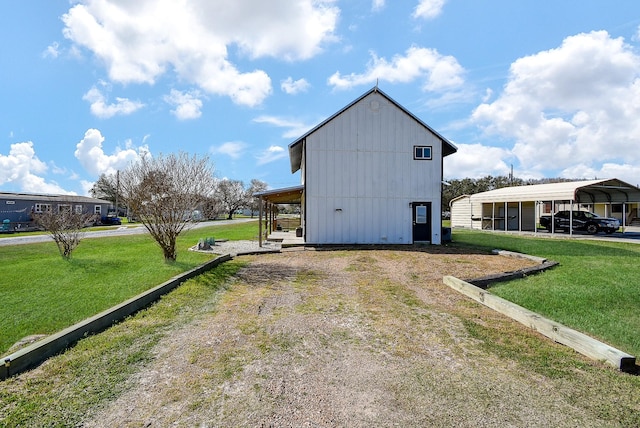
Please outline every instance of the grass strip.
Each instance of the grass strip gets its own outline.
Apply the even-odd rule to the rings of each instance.
[[[0,338],[0,354],[4,355],[14,343],[25,337],[38,334],[51,334],[122,302],[210,259],[212,255],[188,251],[202,237],[214,236],[218,239],[250,239],[257,234],[257,222],[206,227],[187,231],[178,238],[178,260],[173,263],[166,263],[158,246],[148,234],[83,240],[70,260],[62,260],[53,242],[0,247],[0,318],[3,322]]]
[[[489,289],[492,293],[556,321],[580,331],[635,356],[640,356],[640,285],[637,265],[640,255],[640,244],[605,241],[540,238],[455,229],[453,235],[454,245],[486,249],[488,251],[497,248],[543,257],[560,262],[559,266],[543,274],[530,276],[524,279],[497,284]]]
[[[50,359],[40,368],[19,377],[7,379],[0,386],[0,426],[12,427],[25,426],[41,427],[80,426],[83,418],[98,406],[121,394],[127,387],[126,379],[152,358],[153,347],[170,331],[169,326],[183,325],[200,314],[214,310],[221,293],[227,289],[227,279],[236,273],[244,262],[229,261],[198,277],[186,282],[177,289],[162,298],[159,302],[100,334],[82,340],[72,350]]]

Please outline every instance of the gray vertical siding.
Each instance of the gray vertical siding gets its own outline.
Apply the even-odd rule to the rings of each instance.
[[[417,121],[377,92],[372,92],[306,137],[305,163],[306,243],[318,243],[406,244],[412,242],[412,214],[410,202],[432,202],[432,243],[440,243],[441,181],[442,141]],[[432,145],[433,160],[413,160],[413,145]]]

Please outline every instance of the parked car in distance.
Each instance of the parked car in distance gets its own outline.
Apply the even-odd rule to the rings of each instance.
[[[583,230],[590,234],[595,234],[599,232],[604,232],[608,234],[613,233],[619,229],[620,223],[618,219],[601,217],[594,213],[586,211],[570,211],[560,211],[554,215],[553,230],[558,231],[568,231],[570,227],[570,221],[572,220],[573,230]],[[552,231],[551,215],[545,215],[540,217],[540,222],[541,226],[550,231]]]
[[[100,220],[100,223],[104,225],[121,225],[121,218],[116,216],[102,216]]]

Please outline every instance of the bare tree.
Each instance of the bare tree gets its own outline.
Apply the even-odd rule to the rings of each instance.
[[[246,204],[246,193],[243,182],[239,180],[234,180],[224,179],[219,181],[217,187],[217,196],[224,206],[228,214],[228,219],[231,220],[235,212],[240,208]]]
[[[204,219],[215,219],[224,213],[225,209],[224,205],[220,199],[215,197],[208,197],[200,206]]]
[[[92,214],[74,212],[70,206],[60,206],[57,213],[52,211],[40,213],[33,213],[34,222],[49,233],[55,242],[61,255],[64,259],[69,260],[74,250],[79,244],[84,234],[83,229],[92,216]]]
[[[258,179],[252,179],[249,187],[246,193],[247,205],[251,212],[251,216],[253,219],[254,212],[259,210],[259,199],[254,196],[257,193],[261,192],[266,191],[268,187],[267,183],[262,181]]]
[[[213,173],[213,166],[207,156],[201,158],[182,153],[155,157],[145,156],[122,172],[121,184],[123,196],[129,207],[139,219],[162,249],[165,260],[174,262],[177,256],[176,241],[180,233],[192,224],[192,213],[199,206],[213,193],[215,184]]]

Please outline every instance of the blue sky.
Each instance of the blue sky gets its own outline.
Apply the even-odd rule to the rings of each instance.
[[[457,146],[459,152],[445,159],[445,175],[447,179],[509,174],[512,164],[516,177],[618,178],[633,184],[640,184],[640,4],[635,0],[604,2],[600,0],[496,0],[483,2],[464,0],[233,0],[138,0],[134,2],[108,0],[32,0],[0,4],[0,191],[85,194],[100,174],[123,169],[145,152],[166,154],[180,151],[211,156],[218,177],[248,181],[257,177],[273,188],[299,185],[299,175],[290,173],[287,146],[299,136],[377,84],[381,89]]]

